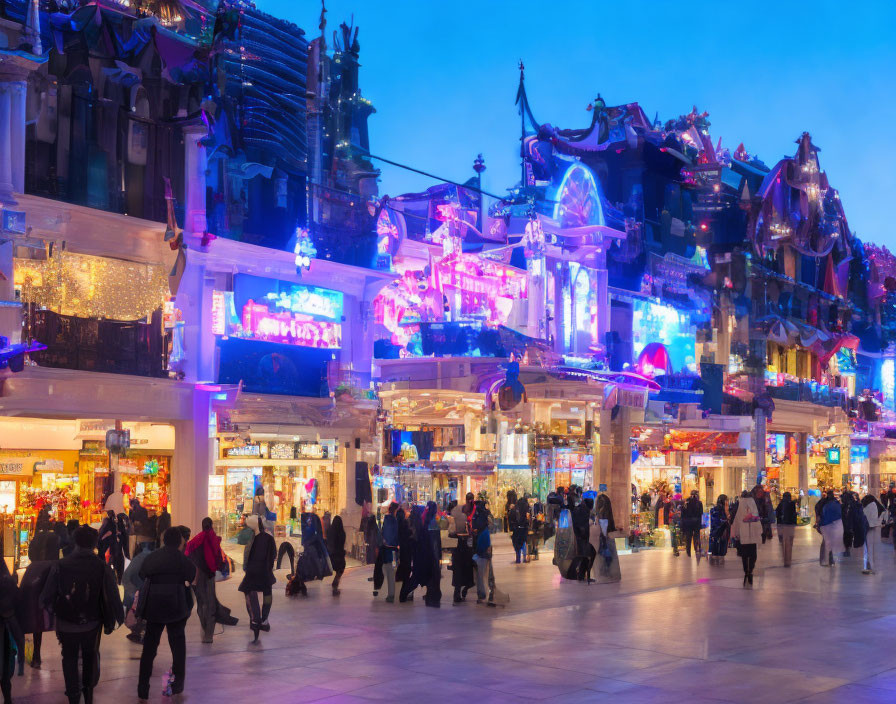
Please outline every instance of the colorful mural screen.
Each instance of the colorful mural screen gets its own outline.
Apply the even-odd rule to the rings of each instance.
[[[214,292],[212,320],[216,322],[215,333],[244,339],[324,349],[339,349],[342,344],[342,323],[344,311],[344,296],[340,291],[247,275],[239,275],[234,278],[234,292]]]
[[[671,306],[651,301],[637,300],[633,304],[632,333],[634,360],[638,360],[645,348],[650,347],[649,353],[660,344],[665,350],[665,354],[651,354],[652,359],[666,359],[669,369],[659,369],[657,364],[651,364],[654,368],[641,370],[650,376],[659,375],[667,371],[674,373],[696,372],[696,332],[686,312],[680,311]]]

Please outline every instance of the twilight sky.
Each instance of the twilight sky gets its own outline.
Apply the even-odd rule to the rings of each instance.
[[[740,141],[769,166],[795,151],[795,141],[802,131],[810,131],[831,184],[840,191],[851,228],[862,238],[896,248],[896,231],[891,210],[896,192],[896,178],[891,156],[896,105],[896,1],[874,0],[846,3],[833,0],[759,2],[624,2],[503,0],[436,2],[432,0],[328,0],[328,42],[341,21],[352,19],[360,29],[362,92],[378,110],[370,119],[371,152],[458,181],[469,178],[476,153],[483,152],[487,167],[483,188],[499,194],[519,180],[519,118],[513,103],[518,82],[517,60],[525,62],[527,90],[536,120],[564,128],[585,127],[591,122],[585,106],[600,92],[609,105],[638,101],[651,119],[658,111],[661,121],[689,112],[693,105],[710,113],[711,135],[733,151]],[[319,4],[311,0],[256,0],[259,8],[297,23],[312,38],[317,35]],[[383,163],[380,192],[392,195],[422,189],[435,182]]]

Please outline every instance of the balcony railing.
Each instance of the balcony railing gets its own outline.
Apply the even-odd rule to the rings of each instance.
[[[154,315],[151,323],[141,321],[125,322],[66,316],[31,306],[26,311],[26,331],[29,338],[47,345],[46,350],[31,355],[31,359],[39,366],[97,372],[124,374],[148,377],[167,377],[167,336],[163,335],[160,314]]]
[[[772,399],[809,402],[825,406],[847,408],[848,396],[845,389],[827,386],[811,382],[799,382],[787,381],[781,386],[768,386],[767,390]]]

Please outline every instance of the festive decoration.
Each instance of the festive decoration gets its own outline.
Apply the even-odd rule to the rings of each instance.
[[[71,253],[66,251],[52,251],[48,250],[48,258],[44,260],[15,259],[16,286],[21,288],[23,301],[35,304],[63,315],[129,321],[145,318],[161,308],[169,295],[168,276],[165,267]]]
[[[317,256],[317,250],[314,245],[309,231],[305,228],[297,228],[296,233],[296,243],[294,249],[296,270],[299,275],[303,272],[309,270],[311,265],[311,260]]]

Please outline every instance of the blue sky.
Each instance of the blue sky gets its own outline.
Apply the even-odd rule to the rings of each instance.
[[[784,155],[791,155],[801,131],[810,131],[831,184],[840,191],[850,226],[862,238],[896,248],[892,211],[896,190],[892,153],[896,109],[896,1],[737,2],[543,2],[494,0],[417,1],[328,0],[328,35],[351,16],[360,28],[362,92],[378,110],[370,121],[372,152],[458,181],[470,177],[475,154],[482,151],[487,165],[483,187],[500,194],[519,179],[519,118],[513,103],[518,80],[517,61],[525,60],[528,96],[537,120],[563,127],[585,127],[591,121],[585,106],[600,92],[609,105],[638,101],[651,118],[658,112],[662,120],[689,112],[693,105],[710,112],[711,136],[733,150],[741,142],[770,166]],[[296,22],[311,38],[317,35],[319,4],[308,0],[256,0],[261,9]],[[434,182],[383,164],[380,192],[392,195],[425,188]]]

